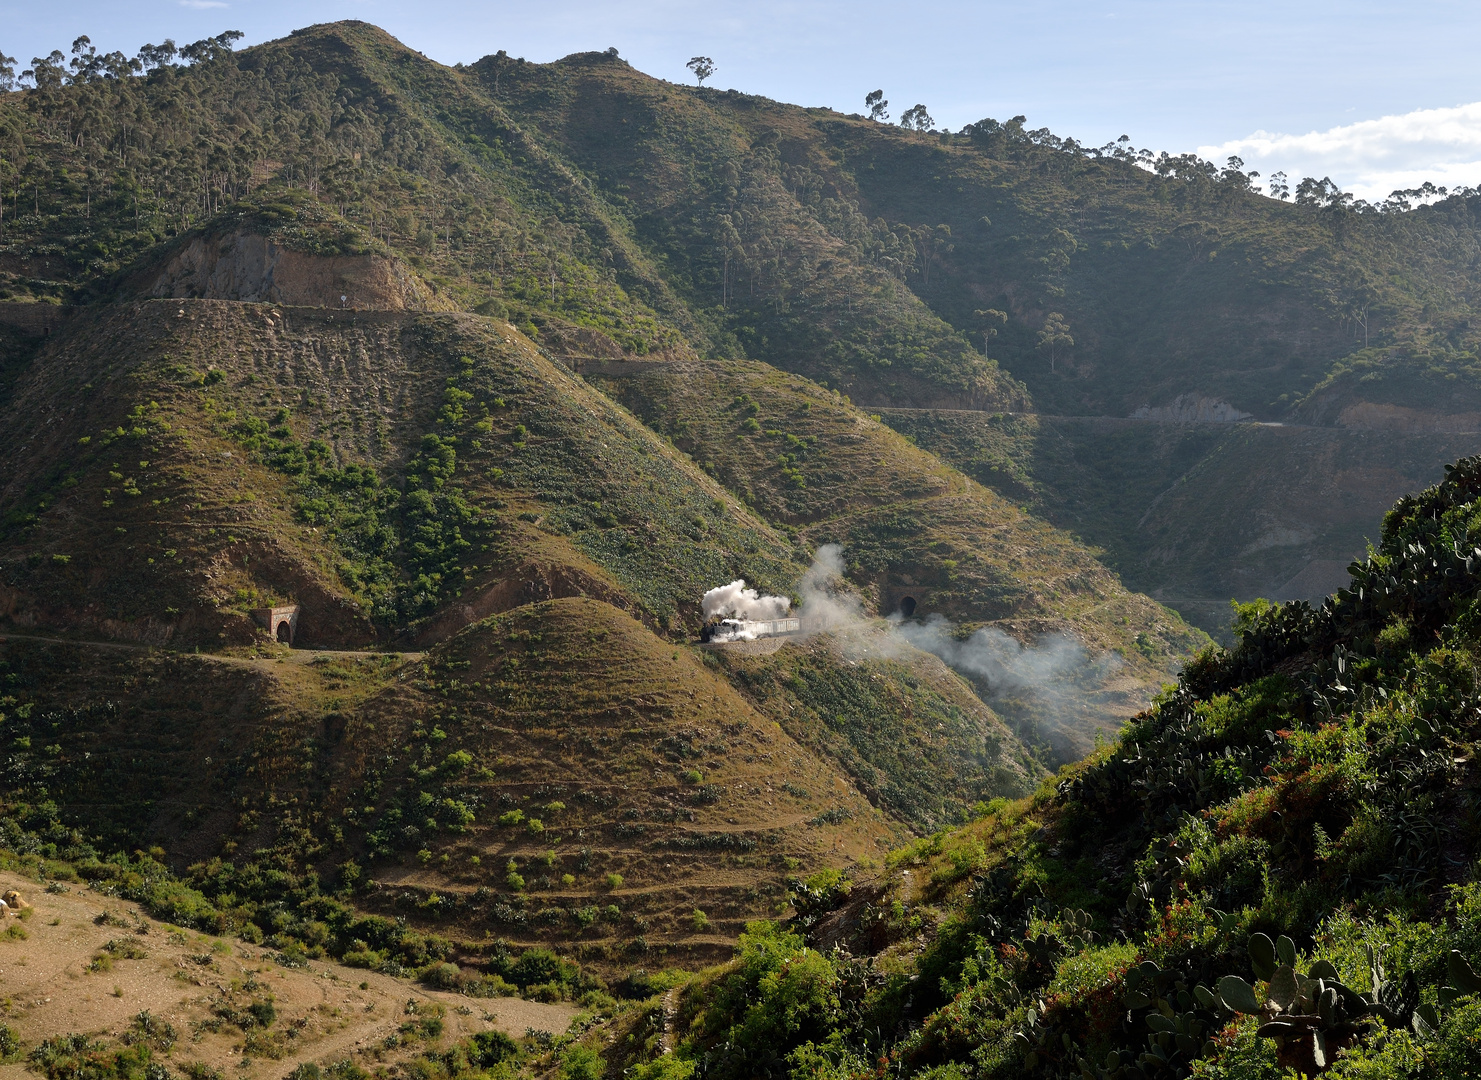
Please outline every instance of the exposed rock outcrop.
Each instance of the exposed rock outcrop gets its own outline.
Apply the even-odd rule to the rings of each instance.
[[[260,234],[241,231],[233,233],[198,236],[184,243],[155,275],[146,275],[142,291],[154,298],[194,298],[276,303],[293,306],[393,310],[448,310],[451,306],[442,302],[420,278],[399,261],[379,254],[343,255],[317,255],[291,250]]]
[[[1144,404],[1132,413],[1132,418],[1169,422],[1203,422],[1234,423],[1254,420],[1253,414],[1241,411],[1228,403],[1198,394],[1183,394],[1174,399],[1170,405],[1153,407]]]

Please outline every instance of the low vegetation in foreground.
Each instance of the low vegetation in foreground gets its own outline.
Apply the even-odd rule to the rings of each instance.
[[[1384,519],[1381,544],[1351,570],[1351,584],[1320,606],[1252,604],[1239,609],[1234,648],[1207,650],[1118,740],[1017,802],[994,800],[970,824],[922,839],[891,854],[881,872],[827,870],[791,883],[790,919],[749,923],[730,962],[692,976],[633,973],[609,986],[548,952],[489,949],[475,960],[387,919],[366,919],[303,881],[277,905],[257,903],[251,925],[232,926],[224,891],[212,903],[144,856],[85,857],[65,868],[184,922],[215,916],[224,930],[272,929],[270,944],[292,957],[351,938],[394,953],[407,973],[473,994],[525,992],[573,996],[593,1011],[571,1034],[521,1061],[530,1072],[568,1077],[1004,1077],[1097,1078],[1473,1077],[1481,1064],[1481,883],[1476,880],[1477,661],[1481,651],[1481,457],[1457,462],[1440,485],[1400,501]],[[50,873],[67,835],[40,836],[14,815],[4,823],[7,843],[38,876]],[[45,1069],[66,1049],[17,1047]],[[238,891],[270,892],[243,878]]]
[[[895,852],[888,878],[867,882],[826,875],[800,885],[790,923],[750,926],[731,965],[700,977],[681,995],[679,1056],[703,1076],[1135,1077],[1474,1076],[1481,1065],[1481,886],[1475,879],[1475,767],[1481,564],[1481,458],[1454,464],[1442,484],[1399,502],[1385,518],[1380,546],[1352,569],[1350,586],[1319,606],[1250,604],[1239,611],[1234,649],[1206,651],[1117,741],[1019,803],[994,805],[979,821]]]

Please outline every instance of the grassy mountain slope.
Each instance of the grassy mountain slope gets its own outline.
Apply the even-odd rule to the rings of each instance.
[[[835,864],[876,855],[894,830],[847,781],[760,716],[690,649],[677,650],[607,603],[575,598],[527,605],[468,628],[418,661],[376,654],[215,658],[14,640],[4,648],[10,687],[11,812],[23,820],[56,815],[74,847],[86,839],[105,847],[166,845],[176,858],[200,862],[196,881],[216,900],[234,884],[220,859],[250,855],[252,865],[298,876],[314,869],[350,888],[362,910],[399,913],[451,940],[477,942],[491,924],[511,942],[558,941],[597,964],[622,963],[635,937],[704,955],[731,940],[744,919],[770,912],[787,868]],[[249,887],[230,919],[272,930]],[[708,933],[693,925],[695,907],[712,916]],[[586,918],[614,903],[622,913]]]
[[[559,366],[506,324],[476,316],[307,309],[196,300],[151,301],[98,313],[56,337],[16,390],[11,498],[16,506],[7,538],[5,596],[11,621],[47,632],[78,630],[187,647],[251,641],[253,607],[273,602],[301,605],[298,644],[345,647],[390,639],[434,642],[489,614],[552,596],[592,596],[678,636],[697,627],[701,592],[740,576],[770,591],[790,592],[802,571],[803,549],[745,509],[684,456]],[[890,808],[908,821],[932,823],[1027,781],[1013,736],[937,662],[902,644],[892,668],[872,683],[867,706],[913,737],[939,709],[930,705],[909,717],[910,681],[937,686],[971,716],[966,735],[947,754],[967,771],[917,804],[896,798]],[[1005,788],[973,778],[984,764],[1004,768]],[[71,388],[92,383],[83,405],[71,405]],[[833,670],[842,662],[825,649],[814,661]],[[1007,758],[982,749],[989,734]]]
[[[542,68],[489,57],[472,69],[540,123],[572,163],[595,178],[608,199],[625,208],[691,304],[714,312],[752,355],[789,367],[828,358],[835,378],[860,380],[856,397],[874,402],[912,392],[907,379],[890,391],[889,380],[914,369],[911,344],[895,340],[871,354],[854,343],[859,335],[882,345],[889,335],[870,321],[893,313],[891,277],[923,301],[965,340],[982,343],[981,330],[997,329],[987,351],[1028,386],[1042,411],[1120,415],[1191,392],[1224,398],[1249,411],[1276,417],[1316,392],[1323,401],[1344,391],[1428,409],[1448,373],[1470,388],[1441,411],[1473,408],[1475,343],[1466,330],[1476,198],[1467,194],[1409,212],[1366,213],[1320,197],[1296,206],[1254,194],[1244,174],[1182,159],[1144,170],[1124,151],[1088,153],[1045,132],[988,120],[956,134],[922,133],[728,92],[675,87],[649,80],[608,57],[581,54]],[[1061,313],[1078,339],[1052,367],[1036,338],[1050,311]],[[990,306],[1009,315],[1002,325],[977,314]]]
[[[1096,730],[1109,731],[1140,709],[1200,640],[1199,633],[1123,587],[1086,549],[917,448],[840,397],[766,365],[732,361],[680,361],[658,365],[604,365],[591,378],[690,455],[769,520],[786,522],[813,543],[841,543],[847,575],[884,615],[897,612],[906,596],[914,600],[914,617],[943,616],[954,621],[958,638],[987,626],[1001,628],[1023,641],[1068,632],[1093,651],[1114,652],[1119,661],[1113,678],[1092,678],[1078,690],[1073,710],[1026,693],[1019,699],[982,679],[980,689],[1036,745],[1047,744],[1058,761],[1074,760],[1092,747]]]
[[[406,914],[453,941],[477,942],[491,924],[512,943],[560,942],[604,971],[640,963],[649,944],[677,964],[718,957],[746,919],[772,912],[787,872],[869,859],[905,831],[961,819],[972,802],[1029,788],[1040,770],[990,710],[936,660],[906,647],[867,668],[843,715],[815,697],[850,664],[823,641],[808,648],[804,666],[813,683],[768,694],[760,712],[722,659],[670,641],[696,626],[701,591],[740,575],[774,590],[796,583],[805,550],[752,514],[687,458],[502,322],[474,315],[305,308],[201,299],[143,301],[89,308],[49,338],[12,385],[7,404],[5,604],[20,637],[8,647],[7,709],[17,726],[5,803],[15,820],[61,837],[61,851],[158,848],[201,889],[220,919],[272,933],[257,873],[284,873],[312,899],[312,880],[336,881],[356,910]],[[358,647],[392,639],[433,645],[424,668],[370,651],[310,663],[261,643],[250,609],[299,603],[299,645]],[[38,643],[57,632],[169,645],[157,654]],[[775,721],[807,731],[821,722],[839,733],[795,743]],[[880,753],[879,728],[927,756]],[[218,659],[178,650],[249,645]]]
[[[637,236],[687,303],[716,327],[710,338],[721,352],[749,354],[872,399],[898,397],[924,402],[961,399],[1005,408],[1023,400],[1022,389],[974,351],[964,337],[931,313],[903,280],[904,257],[912,241],[820,191],[798,193],[808,174],[792,158],[817,154],[815,123],[828,114],[734,94],[699,93],[652,79],[605,54],[576,54],[553,65],[535,66],[490,56],[472,67],[487,88],[497,80],[501,102],[515,114],[532,118],[563,156],[592,179],[604,198],[625,213]],[[902,271],[898,276],[879,263],[887,258]]]
[[[730,501],[716,484],[571,376],[557,369],[508,325],[477,317],[368,312],[342,313],[207,301],[154,301],[96,311],[56,338],[18,383],[9,409],[6,499],[13,507],[6,562],[15,618],[33,604],[168,631],[207,604],[238,616],[268,598],[351,604],[364,632],[377,619],[382,635],[419,625],[460,593],[465,607],[507,600],[546,563],[561,564],[654,622],[696,617],[698,594],[715,582],[741,575],[778,589],[800,572],[785,541]],[[304,612],[305,643],[349,642],[313,610]]]
[[[894,853],[888,874],[798,883],[792,922],[751,927],[730,964],[698,977],[678,995],[679,1057],[707,1076],[847,1076],[882,1066],[903,1077],[1173,1077],[1469,1077],[1481,1066],[1477,1035],[1481,929],[1475,873],[1475,705],[1481,458],[1458,461],[1441,484],[1400,500],[1383,521],[1381,540],[1344,589],[1317,609],[1303,602],[1245,608],[1234,649],[1207,651],[1169,692],[1110,745],[1025,799]]]
[[[614,360],[624,355],[746,356],[809,375],[872,405],[943,405],[1117,416],[1187,394],[1222,399],[1263,417],[1381,429],[1476,430],[1480,423],[1470,306],[1475,196],[1465,193],[1404,212],[1353,208],[1328,192],[1305,195],[1298,206],[1254,194],[1240,171],[1109,148],[1093,152],[1016,122],[984,121],[956,134],[912,132],[830,112],[650,79],[609,54],[580,54],[543,66],[497,54],[461,70],[438,66],[363,23],[319,25],[236,55],[217,47],[195,66],[163,66],[142,77],[59,84],[0,98],[0,187],[10,186],[10,214],[0,226],[0,291],[20,299],[69,299],[115,293],[137,260],[266,191],[271,205],[255,213],[300,247],[401,256],[426,277],[436,304],[507,316],[557,356]],[[1061,315],[1075,343],[1040,340],[1050,313]],[[1142,539],[1124,528],[1097,542],[1111,551],[1135,548]],[[1359,491],[1368,504],[1391,497],[1393,487],[1374,482]],[[1203,560],[1202,549],[1179,541],[1172,562]],[[1257,504],[1255,518],[1280,518],[1281,507]],[[1217,533],[1215,518],[1198,519],[1195,535]]]
[[[1244,175],[1170,160],[1151,172],[1113,154],[1087,155],[1046,133],[988,121],[953,136],[920,133],[742,95],[664,85],[606,54],[579,54],[546,66],[494,55],[463,71],[437,66],[362,23],[319,26],[234,56],[226,52],[195,66],[6,95],[3,157],[13,193],[4,254],[8,291],[28,297],[88,292],[161,239],[177,235],[275,177],[319,195],[371,237],[419,263],[440,295],[465,308],[494,302],[534,325],[584,326],[633,352],[694,348],[746,354],[837,382],[876,403],[1009,405],[1026,399],[1017,384],[973,352],[985,328],[1001,331],[986,345],[1048,411],[1122,414],[1190,392],[1225,398],[1247,410],[1275,417],[1300,404],[1334,416],[1359,398],[1429,409],[1436,387],[1447,387],[1446,411],[1475,411],[1468,299],[1471,196],[1403,213],[1356,213],[1339,205],[1291,205],[1253,194]],[[1051,310],[1064,316],[1076,341],[1047,370],[1037,336]],[[996,307],[1009,317],[990,326],[975,312]],[[15,193],[33,188],[29,214]]]
[[[1044,766],[1024,751],[1027,733],[1016,731],[1014,712],[997,701],[990,710],[957,675],[938,662],[921,662],[876,627],[863,635],[849,634],[843,639],[844,664],[838,663],[839,642],[818,640],[762,656],[727,650],[716,654],[720,669],[759,712],[775,721],[796,740],[827,759],[836,760],[871,801],[921,832],[933,831],[952,821],[971,817],[971,804],[1027,791]]]

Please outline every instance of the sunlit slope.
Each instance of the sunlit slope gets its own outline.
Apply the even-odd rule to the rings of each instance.
[[[316,25],[242,52],[147,74],[0,96],[0,141],[34,195],[29,213],[17,206],[0,259],[0,292],[24,299],[112,295],[125,270],[242,199],[301,197],[354,221],[366,243],[413,261],[439,305],[504,310],[568,354],[744,354],[823,379],[872,404],[1021,408],[1027,402],[1060,414],[1122,415],[1187,394],[1223,399],[1250,413],[1370,426],[1414,416],[1451,422],[1481,411],[1471,304],[1477,197],[1460,194],[1408,212],[1358,212],[1328,191],[1304,194],[1300,206],[1256,194],[1246,173],[1186,158],[1142,159],[1123,145],[1093,151],[1017,121],[985,120],[957,133],[911,131],[835,111],[653,80],[606,51],[536,65],[498,53],[463,68],[442,67],[363,22]],[[333,240],[313,226],[297,228],[299,240],[327,251]],[[211,158],[210,146],[251,145],[239,161]],[[1051,343],[1040,336],[1054,314],[1066,330]]]
[[[36,704],[15,722],[37,738],[11,745],[15,795],[46,793],[52,804],[34,811],[111,846],[160,846],[177,866],[214,858],[267,857],[284,870],[355,882],[360,906],[410,915],[421,926],[477,940],[491,924],[512,941],[571,941],[582,955],[619,962],[635,936],[708,955],[749,919],[769,912],[788,872],[876,857],[902,833],[862,796],[847,776],[789,738],[688,647],[674,647],[610,604],[577,598],[524,606],[466,629],[419,661],[374,655],[218,657],[10,639],[0,650],[11,690]],[[622,912],[582,922],[577,909],[614,905]],[[703,934],[693,925],[696,906],[712,918]]]
[[[761,713],[777,722],[788,734],[823,757],[837,762],[873,803],[921,832],[932,832],[946,824],[969,817],[977,803],[1028,791],[1044,772],[1044,763],[1027,755],[1020,737],[940,660],[917,652],[877,625],[867,625],[841,635],[806,640],[769,654],[721,649],[714,654],[720,669]]]
[[[814,543],[840,543],[848,576],[885,616],[908,608],[917,619],[938,614],[967,630],[993,625],[1024,641],[1067,632],[1091,650],[1117,655],[1118,679],[1093,692],[1084,718],[1049,717],[1056,754],[1072,755],[1095,727],[1112,727],[1136,710],[1204,639],[1174,613],[1124,587],[1084,545],[938,461],[842,398],[800,378],[758,363],[716,361],[603,367],[591,377],[772,520],[784,522]]]
[[[821,1047],[859,1074],[880,1060],[902,1076],[1195,1077],[1471,1077],[1481,1064],[1477,1006],[1481,892],[1470,871],[1476,852],[1471,793],[1475,780],[1478,561],[1473,540],[1481,509],[1481,457],[1448,466],[1441,483],[1401,498],[1383,518],[1373,550],[1353,566],[1348,587],[1317,607],[1303,602],[1250,608],[1232,649],[1210,650],[1117,739],[1017,804],[1000,805],[959,830],[945,830],[894,852],[888,874],[819,879],[797,894],[795,920],[747,933],[732,964],[700,975],[677,994],[678,1057],[722,1063],[729,1078],[761,1074],[769,1060],[818,1061]],[[854,1001],[793,1028],[778,1020],[805,964],[811,985],[861,986]],[[890,907],[905,917],[884,926],[867,914]]]
[[[899,828],[874,809],[844,773],[799,744],[749,704],[694,647],[665,643],[626,615],[594,600],[566,599],[524,607],[470,627],[428,655],[422,679],[397,686],[367,712],[368,728],[355,737],[372,765],[366,783],[390,787],[405,766],[449,773],[446,755],[463,747],[474,760],[457,768],[459,790],[488,810],[467,835],[429,843],[433,856],[376,874],[386,884],[472,899],[480,885],[505,894],[465,917],[470,930],[491,918],[513,940],[571,936],[611,959],[627,924],[582,927],[564,911],[616,902],[631,918],[641,917],[649,943],[690,940],[697,947],[720,945],[775,899],[778,882],[793,868],[878,857]],[[417,830],[424,817],[409,786],[399,812],[382,796],[383,814],[364,823],[371,849],[422,850]],[[517,861],[529,896],[524,904],[509,893],[508,860]],[[697,906],[712,917],[709,932],[698,934],[691,916]]]
[[[13,628],[209,649],[262,639],[253,611],[267,605],[298,605],[298,647],[432,644],[491,614],[554,597],[591,597],[679,640],[696,630],[702,591],[740,576],[766,590],[791,594],[803,572],[809,540],[766,524],[696,463],[500,321],[472,315],[311,309],[215,300],[155,300],[88,313],[54,338],[17,384],[5,595]],[[885,729],[914,738],[927,728],[910,717],[917,684],[945,680],[947,706],[925,705],[923,715],[961,713],[960,730],[931,758],[941,769],[878,803],[898,821],[922,828],[959,814],[978,799],[1019,790],[1038,770],[990,711],[928,655],[897,642],[893,664],[878,671],[857,705],[881,721],[863,726],[838,718],[843,741],[811,740],[809,746],[878,795],[887,786],[866,763]],[[851,661],[830,645],[809,661],[819,678],[842,677]],[[43,442],[45,454],[27,452],[27,440]]]
[[[259,605],[290,600],[304,606],[304,643],[365,644],[375,639],[370,620],[335,574],[326,540],[295,516],[289,476],[253,459],[231,433],[238,419],[228,399],[251,395],[257,381],[250,368],[272,352],[266,339],[282,330],[282,314],[235,305],[153,303],[85,310],[57,333],[17,377],[0,422],[8,436],[0,450],[0,504],[6,614],[19,625],[55,630],[78,630],[126,639],[211,647],[248,640],[252,632],[248,611]],[[328,373],[317,363],[287,376],[301,384],[290,400],[296,408],[328,385]],[[387,326],[362,326],[361,341],[380,351]]]
[[[974,350],[966,336],[931,311],[913,288],[907,268],[916,258],[910,229],[870,219],[836,179],[816,172],[829,156],[827,125],[842,119],[825,109],[803,109],[736,93],[700,92],[651,78],[606,53],[578,53],[548,66],[488,56],[469,69],[514,117],[534,119],[542,143],[588,177],[603,199],[630,223],[634,236],[677,293],[707,326],[714,351],[748,355],[838,386],[863,400],[925,404],[969,402],[978,407],[1022,407],[1024,387]]]
[[[544,65],[496,54],[463,69],[440,66],[363,22],[319,25],[240,53],[127,78],[0,96],[0,145],[34,198],[9,218],[0,254],[0,300],[77,302],[124,295],[223,231],[253,223],[296,252],[337,260],[400,260],[419,276],[398,300],[503,316],[569,363],[642,357],[751,356],[826,382],[872,408],[906,405],[1123,417],[1139,407],[1218,398],[1262,418],[1385,431],[1472,431],[1481,426],[1481,388],[1472,307],[1476,198],[1458,195],[1407,213],[1358,213],[1322,195],[1295,206],[1254,194],[1245,175],[1180,158],[1141,168],[1122,149],[1095,153],[1010,120],[949,134],[916,132],[839,113],[651,79],[609,53],[581,53]],[[1143,544],[1135,529],[1085,536],[1114,554]],[[1393,486],[1374,482],[1354,489],[1365,507],[1391,497]],[[1285,508],[1255,499],[1248,520],[1278,520]],[[210,146],[251,146],[239,161],[211,159]],[[1041,336],[1052,314],[1067,327],[1057,345]],[[310,289],[317,303],[335,304],[343,289]],[[1228,574],[1246,578],[1251,556],[1236,555]],[[1292,469],[1314,475],[1315,459],[1296,456]],[[8,355],[0,373],[0,399],[14,372]]]
[[[576,378],[556,367],[507,324],[474,316],[332,311],[198,300],[149,302],[86,313],[56,337],[18,380],[4,423],[13,436],[3,449],[6,570],[11,617],[39,625],[89,627],[124,636],[207,644],[242,639],[249,609],[268,602],[302,603],[304,643],[349,644],[414,629],[443,634],[498,607],[558,592],[593,591],[663,624],[696,616],[702,590],[738,575],[781,590],[801,571],[789,544],[749,514],[708,477]]]

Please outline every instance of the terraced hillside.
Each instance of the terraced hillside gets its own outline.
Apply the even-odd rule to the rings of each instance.
[[[303,644],[362,645],[394,632],[448,633],[461,620],[546,591],[589,589],[625,604],[655,624],[693,622],[702,590],[737,575],[782,589],[801,571],[789,544],[619,410],[556,367],[507,324],[474,316],[312,309],[198,300],[152,301],[90,310],[54,338],[13,391],[6,423],[14,438],[2,452],[11,525],[3,544],[12,618],[52,626],[97,627],[189,645],[250,638],[249,608],[288,597],[305,604]]]
[[[0,299],[71,302],[140,291],[197,297],[228,283],[242,300],[476,310],[509,320],[569,363],[640,357],[751,357],[824,382],[871,408],[921,406],[1119,417],[1192,399],[1274,420],[1398,433],[1476,431],[1481,410],[1470,287],[1477,195],[1464,190],[1425,207],[1403,192],[1379,206],[1353,205],[1313,180],[1292,203],[1261,196],[1241,170],[1117,145],[1091,149],[1015,120],[985,119],[959,132],[916,132],[839,113],[651,79],[609,53],[580,53],[543,66],[497,53],[463,69],[442,67],[361,22],[316,26],[238,54],[225,38],[196,43],[190,64],[145,60],[142,76],[106,79],[88,61],[35,89],[0,96],[0,176],[33,193],[29,211],[17,202],[0,235]],[[1205,627],[1219,628],[1224,592],[1270,591],[1292,580],[1299,559],[1338,563],[1357,553],[1319,538],[1279,551],[1270,573],[1196,538],[1222,534],[1219,502],[1183,506],[1190,530],[1160,536],[1170,566],[1216,561],[1214,598],[1177,596]],[[245,224],[279,248],[334,261],[339,276],[315,277],[296,264],[261,277],[264,248],[237,241]],[[1450,451],[1400,439],[1375,462],[1415,456],[1410,480],[1438,469]],[[1144,549],[1146,537],[1118,522],[1084,534],[1111,553]],[[1280,504],[1254,499],[1249,517],[1277,531],[1323,534],[1323,523],[1291,526]],[[232,273],[209,278],[202,229],[233,250]],[[1390,499],[1395,485],[1346,470],[1364,507]],[[1327,469],[1321,446],[1291,446],[1291,468],[1305,476]],[[1092,503],[1065,489],[1059,526],[1097,515]],[[1086,449],[1089,460],[1129,452],[1115,440]],[[1044,337],[1052,315],[1064,331]],[[397,259],[417,272],[397,278]]]
[[[770,914],[789,870],[875,859],[902,834],[840,772],[800,746],[757,712],[692,649],[676,649],[607,603],[576,598],[526,605],[472,626],[419,658],[343,652],[312,660],[267,646],[262,656],[211,657],[11,639],[3,654],[10,686],[35,707],[12,721],[13,774],[47,788],[52,813],[111,847],[165,841],[176,858],[193,861],[247,855],[293,874],[324,866],[368,910],[400,915],[455,942],[478,943],[491,931],[511,943],[561,942],[600,969],[641,961],[646,946],[687,965],[723,951],[746,919]],[[208,897],[227,890],[202,870]],[[233,917],[252,920],[250,902]]]
[[[501,903],[508,937],[586,943],[600,964],[629,963],[626,937],[580,921],[603,887],[571,871],[570,833],[589,832],[588,873],[623,873],[656,940],[699,956],[768,903],[784,874],[862,860],[880,841],[962,820],[978,803],[1028,790],[1046,761],[1073,759],[1143,706],[1203,639],[1170,611],[1128,589],[1070,529],[1109,552],[1132,586],[1216,590],[1282,566],[1282,510],[1264,485],[1189,484],[1130,517],[1216,448],[1192,428],[1111,483],[1137,446],[1056,459],[1038,434],[1055,424],[985,411],[1121,407],[1193,390],[1317,422],[1395,419],[1446,365],[1468,387],[1468,336],[1457,328],[1444,348],[1412,319],[1401,274],[1364,310],[1385,353],[1354,358],[1343,274],[1463,226],[1469,195],[1423,212],[1342,218],[1259,199],[1231,175],[1201,176],[1186,162],[1150,174],[1111,150],[1094,156],[1008,124],[934,135],[649,79],[608,53],[534,66],[499,54],[464,69],[442,68],[365,24],[333,24],[235,55],[223,39],[132,78],[71,77],[0,99],[0,171],[35,195],[0,237],[0,607],[27,680],[4,710],[63,727],[109,700],[142,710],[81,758],[43,726],[30,733],[5,804],[64,846],[160,847],[176,870],[198,861],[217,900],[277,858],[309,897],[311,876],[472,940]],[[735,578],[798,599],[826,631],[767,655],[693,647],[702,592]],[[355,652],[331,671],[276,653],[251,613],[277,603],[298,605],[297,645]],[[1230,359],[1211,345],[1262,293],[1250,283],[1267,270],[1287,275],[1277,318]],[[630,752],[633,819],[538,789],[562,782],[597,799],[600,771]],[[972,424],[917,427],[913,444],[869,414],[884,404],[974,409]],[[259,794],[214,768],[247,740],[279,770]],[[1415,265],[1432,298],[1465,276],[1446,240]],[[1049,363],[1033,343],[1051,307],[1068,317],[1078,343]],[[497,821],[529,803],[559,826],[559,850]],[[822,598],[804,576],[827,544],[841,547],[843,587]],[[111,783],[142,803],[207,790],[200,804],[131,817]],[[159,654],[75,652],[34,637],[148,646]],[[687,903],[725,909],[710,932],[680,933]],[[1450,290],[1424,325],[1460,327],[1463,291]],[[662,858],[693,833],[756,841],[705,840],[690,862]],[[512,901],[549,878],[550,914]],[[1230,463],[1266,453],[1218,432]],[[1326,462],[1320,449],[1291,436],[1291,460]],[[1137,282],[1157,284],[1161,307],[1130,302]],[[1239,310],[1189,316],[1214,291]],[[1356,399],[1350,382],[1367,387],[1400,387],[1381,402]],[[1366,499],[1390,480],[1374,474],[1347,485]],[[714,804],[684,776],[729,785]],[[1001,456],[1012,483],[978,466]],[[1241,529],[1210,527],[1234,505]],[[387,657],[426,652],[426,670]]]
[[[741,576],[763,588],[789,592],[801,575],[805,548],[746,509],[714,480],[503,323],[475,316],[314,309],[196,300],[143,303],[94,313],[56,336],[16,392],[12,519],[5,578],[10,617],[16,624],[189,647],[247,643],[254,633],[250,611],[271,602],[299,604],[299,645],[353,647],[389,640],[433,642],[488,614],[551,596],[591,595],[681,638],[698,624],[698,598],[706,588]],[[981,741],[974,736],[958,747],[962,762],[978,761]],[[974,731],[998,723],[975,701]],[[969,806],[980,790],[948,796],[946,806]],[[97,387],[78,403],[66,391],[79,383]],[[906,667],[934,662],[906,647]],[[889,716],[895,707],[881,700],[870,706]]]
[[[160,298],[100,305],[70,314],[23,354],[6,392],[4,603],[13,636],[5,650],[11,769],[6,801],[19,827],[57,837],[58,851],[161,849],[235,925],[268,931],[259,869],[336,886],[363,911],[385,910],[470,947],[492,931],[513,944],[555,942],[604,971],[642,963],[645,948],[687,965],[719,954],[746,920],[771,912],[786,874],[870,860],[908,832],[958,820],[974,802],[1028,790],[1042,768],[959,677],[904,641],[861,660],[825,638],[768,657],[775,686],[741,676],[736,658],[691,646],[703,589],[741,576],[773,591],[795,588],[812,544],[789,528],[770,525],[683,454],[498,318],[428,311],[306,308],[265,301]],[[299,606],[294,652],[268,641],[252,612],[278,603]],[[305,664],[302,647],[342,650]],[[420,662],[384,646],[429,648]]]
[[[894,852],[887,873],[815,878],[794,890],[794,919],[748,928],[730,965],[698,974],[674,995],[675,1057],[710,1076],[751,1077],[783,1063],[793,1076],[878,1070],[922,1080],[935,1077],[1264,1080],[1304,1077],[1463,1080],[1481,1067],[1481,891],[1471,870],[1477,852],[1475,763],[1481,506],[1481,457],[1454,462],[1440,483],[1401,498],[1384,518],[1374,551],[1354,567],[1348,586],[1316,608],[1304,602],[1245,607],[1235,647],[1206,652],[1171,691],[1111,743],[1023,800]],[[602,1047],[606,1060],[631,1068],[636,1055],[623,1046]],[[872,915],[889,908],[901,914],[893,924]]]
[[[1204,639],[1139,587],[1218,627],[1203,603],[1225,591],[1322,591],[1389,499],[1455,454],[1481,415],[1473,300],[1475,191],[1422,207],[1358,207],[1307,185],[1296,206],[1258,196],[1238,168],[1075,144],[1011,120],[931,133],[647,78],[609,52],[536,65],[502,55],[446,69],[362,23],[335,23],[236,54],[227,35],[112,77],[96,54],[0,100],[0,191],[18,192],[0,233],[0,870],[84,883],[196,931],[232,935],[286,967],[324,958],[464,994],[581,1001],[580,1044],[530,1037],[520,1066],[543,1075],[856,1075],[1134,1075],[1201,1054],[1207,1075],[1274,1075],[1280,1064],[1234,986],[1183,1000],[1200,977],[1266,971],[1234,937],[1289,934],[1280,957],[1324,949],[1324,980],[1373,936],[1432,981],[1442,961],[1413,941],[1472,941],[1464,882],[1469,746],[1474,461],[1384,519],[1383,546],[1330,605],[1242,608],[1233,652],[1206,652],[1140,712]],[[727,649],[696,644],[702,593],[737,578],[800,602],[806,636]],[[1371,1053],[1424,1061],[1444,1018],[1368,964],[1373,1000],[1329,987],[1293,1025],[1351,1016],[1405,1021]],[[48,1079],[141,1075],[156,1028],[140,1020],[107,1044],[25,1040]],[[405,1062],[421,1080],[465,1080],[512,1069],[501,1045],[430,1050]],[[1135,714],[1119,740],[1026,803],[1006,804]],[[254,612],[296,606],[294,650],[271,639]],[[687,985],[650,970],[711,964],[739,942],[739,960]],[[1191,411],[1289,421],[1290,428],[1182,423]],[[251,1026],[228,988],[207,1020]],[[646,1000],[609,1026],[613,992]],[[322,1061],[335,1080],[365,1080],[354,1063]],[[791,910],[791,929],[746,924]],[[432,1030],[405,1019],[397,1046]]]

